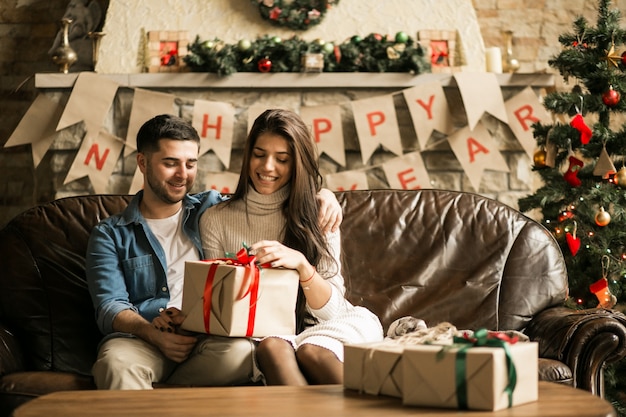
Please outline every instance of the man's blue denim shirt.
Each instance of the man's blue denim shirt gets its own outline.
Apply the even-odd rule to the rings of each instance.
[[[95,310],[96,319],[99,329],[106,335],[114,332],[112,325],[114,319],[119,312],[129,309],[137,312],[149,322],[158,315],[160,310],[166,307],[170,297],[166,274],[167,268],[165,254],[159,242],[148,226],[139,209],[139,205],[144,191],[140,191],[134,197],[124,211],[101,221],[92,231],[86,252],[86,277]],[[199,218],[207,208],[226,199],[216,191],[212,190],[186,196],[183,200],[183,231],[192,241],[202,259],[202,247],[199,229]]]

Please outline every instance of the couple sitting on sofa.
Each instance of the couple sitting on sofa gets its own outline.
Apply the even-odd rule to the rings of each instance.
[[[267,384],[318,384],[341,383],[343,379],[343,344],[383,340],[383,330],[378,317],[364,307],[354,306],[345,299],[345,285],[341,274],[339,224],[343,215],[333,193],[322,189],[315,148],[310,132],[297,114],[284,110],[267,110],[256,119],[246,141],[241,176],[235,193],[228,201],[213,190],[189,195],[196,174],[200,139],[194,128],[186,121],[170,115],[157,116],[145,123],[137,134],[137,163],[144,177],[144,187],[123,212],[104,220],[94,228],[90,238],[86,258],[87,281],[95,308],[98,326],[105,335],[92,370],[97,387],[101,389],[150,389],[155,382],[189,385],[238,385],[262,381]],[[185,318],[181,312],[183,272],[186,261],[224,257],[226,252],[237,252],[243,242],[253,243],[250,248],[259,263],[296,270],[300,283],[296,312],[296,334],[257,339],[181,334],[176,331]]]

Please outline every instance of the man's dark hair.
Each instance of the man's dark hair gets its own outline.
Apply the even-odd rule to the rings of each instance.
[[[143,124],[137,134],[137,148],[138,152],[147,153],[159,151],[159,140],[163,139],[180,140],[191,140],[196,142],[199,146],[200,140],[199,136],[195,128],[187,121],[179,117],[167,114],[163,114],[154,117]]]

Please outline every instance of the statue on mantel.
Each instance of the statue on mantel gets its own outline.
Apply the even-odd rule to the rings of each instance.
[[[77,60],[70,69],[71,72],[86,71],[94,70],[93,55],[93,40],[89,37],[89,33],[96,31],[101,21],[102,15],[102,11],[100,5],[97,0],[70,0],[62,19],[71,19],[68,36],[70,45],[77,55]],[[61,28],[57,34],[53,44],[48,53],[52,57],[63,41],[63,29]]]

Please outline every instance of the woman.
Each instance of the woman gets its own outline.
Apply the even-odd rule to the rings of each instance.
[[[261,339],[256,350],[257,364],[268,385],[338,384],[343,382],[343,344],[379,341],[383,339],[382,327],[378,318],[366,308],[353,306],[345,298],[344,280],[341,274],[339,231],[324,234],[318,224],[319,211],[317,205],[312,203],[321,186],[315,146],[308,128],[297,114],[286,110],[267,110],[256,119],[246,141],[241,174],[237,188],[231,199],[206,211],[199,222],[205,258],[220,258],[241,248],[242,242],[254,243],[249,247],[259,263],[296,270],[299,275],[300,287],[296,311],[297,329],[294,337],[277,336]]]

